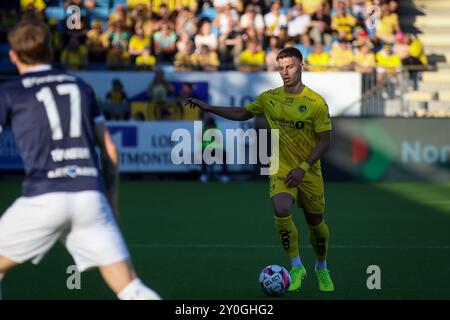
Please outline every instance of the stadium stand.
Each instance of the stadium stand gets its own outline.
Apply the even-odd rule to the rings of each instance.
[[[316,72],[325,71],[357,71],[363,75],[363,89],[361,102],[363,115],[413,116],[419,106],[427,108],[424,97],[431,97],[430,101],[448,110],[446,91],[449,87],[450,29],[450,3],[445,1],[405,0],[294,0],[276,1],[254,0],[212,1],[178,0],[23,0],[12,2],[2,9],[0,48],[0,73],[14,73],[14,67],[9,63],[6,32],[18,19],[35,16],[48,22],[55,37],[55,63],[70,70],[141,70],[146,71],[160,68],[165,71],[187,72],[192,71],[217,71],[237,70],[244,72],[274,71],[274,52],[286,46],[295,46],[303,52],[307,70]],[[80,29],[70,29],[67,22],[72,16],[71,5],[80,6]]]

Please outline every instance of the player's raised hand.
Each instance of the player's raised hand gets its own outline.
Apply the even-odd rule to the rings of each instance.
[[[194,108],[197,107],[202,110],[204,110],[209,106],[206,103],[198,99],[192,98],[186,98],[183,104],[186,107]]]
[[[292,188],[297,187],[303,178],[304,178],[305,172],[303,169],[299,168],[295,168],[295,169],[290,170],[286,177],[285,182],[285,183],[288,188]]]

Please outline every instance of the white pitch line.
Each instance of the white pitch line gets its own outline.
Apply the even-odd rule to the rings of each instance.
[[[190,248],[194,249],[203,248],[222,248],[239,249],[278,248],[281,246],[279,245],[259,245],[237,244],[132,244],[128,247],[137,248]],[[450,249],[450,245],[438,246],[407,246],[385,245],[386,246],[378,245],[330,245],[329,247],[333,249],[400,249],[431,249],[446,250]],[[303,245],[299,248],[310,248],[312,247]]]

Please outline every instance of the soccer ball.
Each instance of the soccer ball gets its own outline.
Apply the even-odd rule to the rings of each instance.
[[[270,296],[281,296],[286,293],[291,281],[290,275],[288,271],[284,267],[277,265],[269,265],[262,270],[259,276],[259,282],[264,293]]]

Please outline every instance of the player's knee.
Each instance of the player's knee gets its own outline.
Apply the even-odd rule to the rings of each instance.
[[[289,206],[279,205],[277,206],[275,206],[274,209],[275,215],[279,218],[281,218],[286,217],[290,215],[290,210]]]

